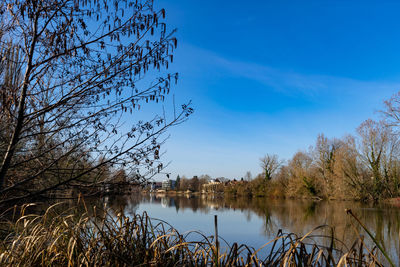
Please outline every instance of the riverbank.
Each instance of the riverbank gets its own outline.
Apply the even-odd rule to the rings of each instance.
[[[141,194],[149,195],[166,196],[189,196],[187,197],[196,196],[203,196],[207,195],[220,196],[222,197],[224,195],[223,192],[209,192],[201,191],[203,192],[196,191],[192,191],[188,190],[184,191],[176,190],[164,190],[160,189],[158,190],[153,191],[145,190],[141,190]]]
[[[354,197],[341,195],[342,196],[321,196],[305,193],[306,194],[292,195],[286,194],[284,189],[280,186],[277,186],[275,181],[266,182],[261,180],[257,181],[240,181],[236,183],[230,183],[226,185],[220,184],[217,190],[210,191],[204,190],[200,191],[182,190],[167,190],[159,189],[151,191],[149,190],[140,190],[141,194],[147,195],[168,196],[182,196],[191,197],[196,196],[209,197],[207,196],[216,197],[241,198],[248,198],[250,199],[255,198],[278,199],[291,199],[304,200],[321,201],[325,200],[334,201],[354,201],[366,203],[384,203],[400,207],[400,197],[380,199],[375,200],[371,199],[362,199]]]

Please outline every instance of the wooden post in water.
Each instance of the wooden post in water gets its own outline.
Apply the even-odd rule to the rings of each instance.
[[[217,215],[214,215],[214,219],[215,233],[215,238],[216,254],[215,252],[216,258],[216,264],[218,267],[219,255],[219,249],[218,232],[218,222]]]

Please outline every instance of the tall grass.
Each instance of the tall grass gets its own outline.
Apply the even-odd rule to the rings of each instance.
[[[333,229],[326,226],[321,226],[303,236],[298,236],[292,233],[288,234],[279,231],[275,239],[257,250],[244,244],[222,244],[218,247],[214,236],[206,236],[199,232],[194,231],[182,234],[167,223],[159,220],[152,219],[145,213],[141,215],[126,216],[122,213],[115,214],[109,210],[94,207],[89,209],[84,206],[84,214],[77,207],[60,211],[57,204],[49,207],[45,213],[40,215],[27,214],[26,209],[30,206],[26,205],[21,210],[18,219],[4,222],[1,228],[8,233],[0,243],[0,266],[383,266],[378,259],[379,250],[366,248],[362,238],[355,241],[353,247],[347,248],[335,238]],[[320,229],[329,229],[330,235],[317,234]]]

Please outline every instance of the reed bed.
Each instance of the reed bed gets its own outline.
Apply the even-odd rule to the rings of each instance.
[[[28,214],[26,211],[29,205],[24,205],[17,219],[3,222],[1,229],[7,232],[0,244],[0,266],[384,266],[379,260],[381,252],[376,248],[366,248],[362,237],[355,241],[353,246],[347,248],[335,238],[333,229],[329,235],[322,235],[317,233],[322,229],[331,229],[327,226],[320,226],[301,237],[292,233],[286,234],[281,231],[278,232],[276,238],[257,250],[244,244],[229,244],[219,237],[224,243],[220,246],[214,236],[208,236],[196,231],[181,234],[169,224],[160,220],[152,219],[145,213],[141,215],[126,216],[121,212],[116,214],[105,208],[101,209],[94,207],[89,210],[85,206],[83,214],[77,207],[59,211],[57,204],[48,208],[44,214],[38,215]]]

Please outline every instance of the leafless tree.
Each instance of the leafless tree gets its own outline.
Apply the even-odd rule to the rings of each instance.
[[[329,197],[334,197],[336,193],[334,190],[337,182],[337,177],[335,173],[335,168],[337,156],[339,150],[342,145],[342,141],[335,138],[329,139],[323,134],[319,134],[317,138],[315,149],[315,164],[319,172],[319,178],[323,181],[325,190],[324,194]]]
[[[318,135],[315,149],[316,151],[316,161],[319,168],[325,180],[329,180],[328,176],[333,173],[334,166],[335,160],[335,155],[336,151],[340,148],[341,144],[341,141],[337,139],[329,139],[322,134]]]
[[[173,52],[177,45],[173,30],[169,32],[164,21],[165,10],[155,10],[151,0],[136,1],[124,0],[107,1],[87,0],[46,0],[40,1],[18,0],[5,0],[0,5],[0,43],[1,51],[0,82],[2,93],[0,112],[0,124],[8,126],[1,131],[0,160],[0,191],[4,199],[13,200],[40,195],[57,188],[72,186],[84,186],[105,181],[103,170],[111,168],[125,168],[128,177],[145,177],[161,170],[163,166],[160,160],[160,147],[164,140],[159,138],[169,127],[182,122],[193,111],[189,105],[183,105],[181,111],[167,119],[166,115],[155,115],[144,120],[139,119],[138,114],[144,103],[153,102],[163,102],[173,83],[178,78],[177,74],[169,74],[164,71],[173,60]]]
[[[251,172],[249,171],[247,171],[244,177],[245,180],[247,181],[251,181],[253,177],[252,176]]]
[[[381,111],[385,118],[385,122],[388,126],[395,127],[395,130],[399,131],[397,129],[400,124],[400,92],[399,92],[395,94],[394,94],[390,99],[384,102],[385,106],[385,110]]]
[[[393,197],[395,192],[399,189],[398,166],[398,161],[400,144],[397,136],[393,133],[392,128],[387,125],[384,121],[377,122],[370,119],[362,123],[357,130],[360,137],[359,151],[361,158],[370,171],[371,183],[371,189],[374,199],[376,200],[386,194],[389,197]]]
[[[267,155],[261,158],[260,159],[260,164],[264,172],[266,181],[267,180],[271,180],[274,174],[281,165],[282,163],[283,162],[279,160],[278,156],[274,154],[274,155],[267,154]]]

